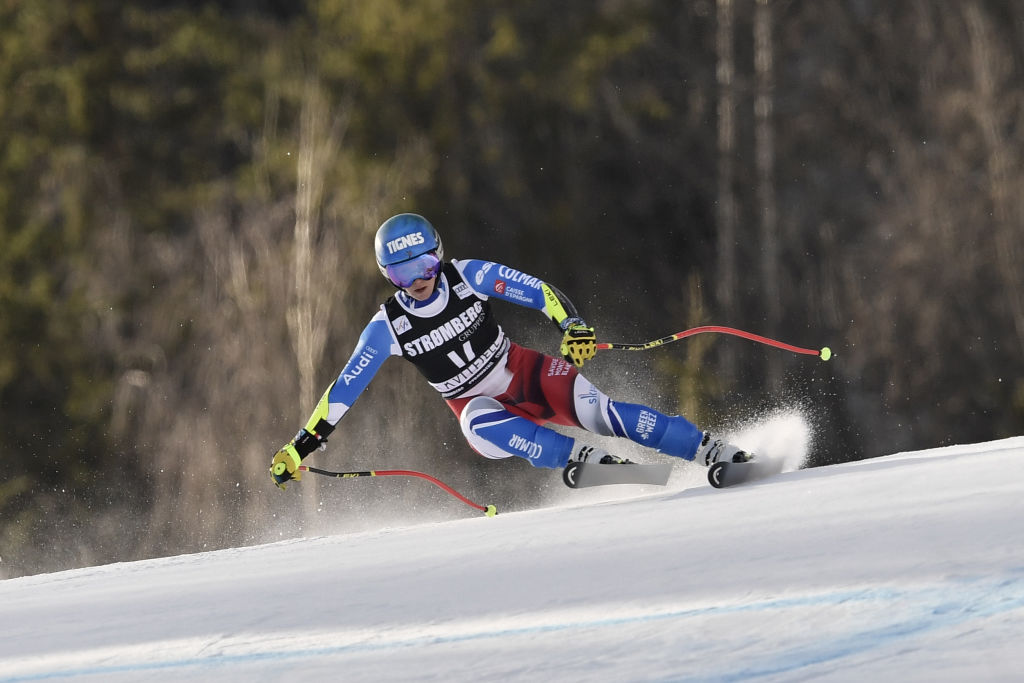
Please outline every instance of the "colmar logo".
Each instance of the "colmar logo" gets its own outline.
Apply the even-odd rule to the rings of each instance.
[[[541,456],[543,449],[541,445],[518,435],[512,435],[507,445],[513,450],[524,453],[529,459],[537,459]]]
[[[499,266],[498,271],[498,276],[506,279],[510,282],[533,288],[539,288],[542,282],[536,277],[527,275],[517,270],[504,266]]]
[[[422,244],[425,242],[422,232],[416,232],[395,239],[387,242],[386,245],[389,254],[393,254],[403,249]]]

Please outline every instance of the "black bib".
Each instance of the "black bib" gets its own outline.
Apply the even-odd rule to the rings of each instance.
[[[485,377],[508,349],[508,341],[493,315],[488,301],[475,292],[451,263],[445,263],[441,272],[447,280],[447,291],[442,291],[440,296],[448,296],[443,310],[435,315],[424,317],[406,309],[393,296],[384,303],[384,310],[401,348],[403,357],[410,361],[445,398],[453,398],[465,392]]]

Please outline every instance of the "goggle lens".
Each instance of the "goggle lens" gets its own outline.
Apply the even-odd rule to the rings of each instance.
[[[438,275],[442,263],[432,251],[409,260],[397,264],[385,266],[385,271],[389,279],[397,286],[404,289],[409,287],[418,279],[428,280]]]

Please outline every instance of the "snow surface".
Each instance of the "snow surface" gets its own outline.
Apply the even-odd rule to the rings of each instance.
[[[464,505],[465,519],[66,571],[0,581],[0,681],[393,681],[428,680],[689,681],[989,681],[1024,680],[1024,436],[989,443],[950,447],[786,473],[727,491],[711,489],[696,466],[680,463],[667,489],[619,487],[570,492],[547,508],[486,518]],[[795,427],[776,424],[747,433],[748,439],[788,437]]]

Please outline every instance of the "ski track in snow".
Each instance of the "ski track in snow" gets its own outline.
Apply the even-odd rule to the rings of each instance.
[[[623,681],[960,681],[1015,680],[1024,666],[1019,644],[1024,622],[1024,436],[989,443],[941,448],[789,473],[719,492],[700,479],[704,469],[681,464],[667,488],[607,487],[594,495],[566,490],[548,509],[388,529],[82,569],[0,581],[0,682],[55,681],[495,680]],[[734,433],[771,457],[806,456],[813,439],[803,420],[789,412]]]
[[[883,647],[902,640],[1019,610],[1024,606],[1024,583],[1019,578],[1002,583],[980,580],[903,591],[891,589],[854,590],[727,606],[709,607],[663,612],[648,612],[605,618],[555,620],[532,623],[465,624],[456,629],[434,631],[430,635],[394,634],[387,638],[366,642],[366,634],[317,633],[312,640],[344,642],[336,645],[309,645],[297,648],[275,649],[273,642],[259,643],[228,638],[216,643],[181,642],[164,644],[170,649],[215,648],[219,651],[202,656],[147,661],[144,652],[137,653],[144,661],[54,670],[0,679],[4,681],[50,680],[192,668],[205,670],[209,675],[235,664],[274,663],[357,654],[367,655],[401,649],[513,638],[523,636],[619,627],[679,620],[693,620],[745,613],[813,611],[818,608],[843,606],[876,610],[890,609],[893,604],[908,603],[916,607],[898,620],[872,625],[808,645],[802,644],[730,672],[721,671],[706,680],[737,681],[793,672]],[[105,653],[95,652],[92,656],[115,660],[132,659],[131,651],[115,648]],[[252,648],[257,643],[266,649],[230,655],[232,648]],[[287,634],[274,640],[308,640],[303,634]],[[959,595],[955,600],[950,598],[951,591]],[[523,621],[534,622],[535,616]]]

